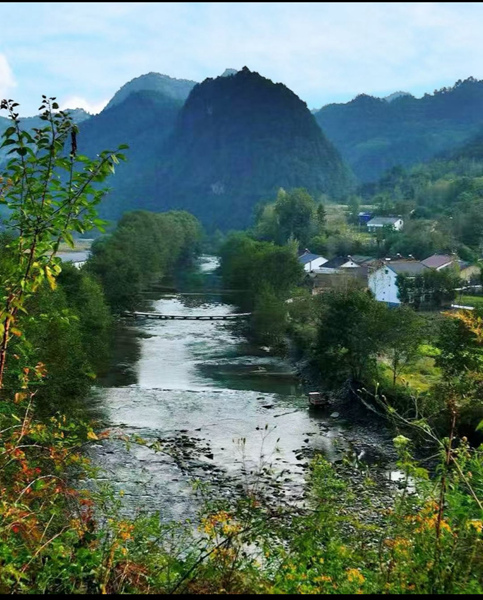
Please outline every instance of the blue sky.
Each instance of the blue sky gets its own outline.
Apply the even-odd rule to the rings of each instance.
[[[124,83],[151,70],[174,77],[198,81],[221,74],[226,67],[239,69],[246,66],[275,81],[284,83],[313,109],[331,102],[345,102],[362,92],[382,97],[400,89],[418,96],[471,76],[483,80],[483,3],[241,3],[72,2],[56,3],[44,2],[20,3],[2,2],[0,6],[0,98],[9,97],[21,103],[21,115],[35,114],[42,94],[57,97],[63,108],[80,106],[92,112],[98,112]]]

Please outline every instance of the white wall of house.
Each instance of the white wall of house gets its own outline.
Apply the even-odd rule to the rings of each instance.
[[[309,262],[304,265],[304,268],[306,272],[310,272],[321,267],[324,263],[328,262],[328,259],[324,258],[325,257],[320,256]]]
[[[399,231],[403,229],[404,221],[401,219],[399,219],[392,224],[392,228],[397,231]],[[386,226],[387,228],[387,225],[381,224],[369,224],[368,222],[367,227],[370,232],[373,232]]]
[[[368,285],[375,296],[376,300],[393,304],[402,304],[398,297],[398,289],[396,283],[397,274],[387,266],[383,266],[368,275]]]

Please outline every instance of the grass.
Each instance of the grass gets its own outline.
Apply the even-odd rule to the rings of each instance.
[[[454,302],[455,304],[459,304],[467,306],[471,306],[477,308],[483,308],[483,296],[460,295],[456,298]]]
[[[407,386],[415,392],[422,393],[427,391],[441,379],[441,370],[435,366],[435,357],[441,352],[437,348],[429,344],[422,344],[419,349],[421,354],[417,360],[403,368],[397,378],[397,385],[403,386]],[[392,381],[392,371],[387,363],[386,359],[381,359],[378,365],[381,373],[388,381]]]

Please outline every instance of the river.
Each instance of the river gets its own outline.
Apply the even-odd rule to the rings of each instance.
[[[104,472],[98,479],[110,481],[116,490],[123,493],[122,501],[128,513],[141,508],[158,512],[164,521],[194,517],[199,504],[198,495],[193,489],[194,480],[206,481],[217,494],[229,496],[244,488],[264,488],[272,500],[303,503],[303,486],[309,457],[314,451],[321,452],[331,460],[338,460],[350,445],[343,434],[346,428],[341,418],[331,417],[329,411],[309,409],[306,396],[288,361],[271,356],[264,349],[249,347],[234,321],[140,320],[121,324],[116,335],[116,350],[111,370],[89,398],[91,409],[112,431],[138,435],[149,442],[160,440],[162,451],[157,453],[145,446],[134,444],[128,452],[122,442],[114,440],[95,444],[91,451],[95,463],[101,466]],[[217,315],[238,312],[226,295],[199,295],[163,294],[152,302],[151,309],[156,312],[185,315]],[[215,258],[203,256],[200,267],[203,273],[209,273],[218,265]]]

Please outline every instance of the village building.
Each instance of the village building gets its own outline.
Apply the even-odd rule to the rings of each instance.
[[[311,293],[314,295],[333,290],[342,291],[346,291],[352,289],[367,289],[368,275],[368,267],[356,267],[352,268],[340,269],[336,272],[328,273],[324,273],[318,272],[311,274],[310,283]]]
[[[396,260],[394,261],[384,261],[379,267],[368,273],[368,286],[375,296],[376,300],[387,303],[390,306],[399,306],[401,302],[398,296],[398,289],[396,281],[398,274],[404,274],[410,277],[414,277],[429,268],[421,262],[413,260]]]
[[[404,221],[399,217],[375,217],[367,222],[367,227],[370,232],[374,232],[385,227],[390,227],[396,231],[400,231],[403,229]]]
[[[324,264],[328,262],[326,258],[322,257],[322,256],[311,253],[307,250],[303,254],[298,257],[299,262],[303,265],[305,272],[311,272],[319,268]]]
[[[458,261],[457,255],[433,254],[433,255],[421,261],[426,267],[432,268],[438,271],[446,268],[451,266],[455,266]]]
[[[325,262],[321,268],[317,269],[317,273],[330,274],[334,274],[339,272],[344,269],[350,269],[359,267],[360,265],[355,262],[350,256],[339,256],[331,259]]]
[[[368,222],[372,219],[373,215],[373,213],[369,212],[364,212],[362,211],[358,213],[358,221],[359,225],[367,225]]]
[[[468,282],[472,279],[476,278],[478,279],[480,275],[480,267],[465,261],[459,259],[455,254],[451,255],[443,254],[434,254],[420,262],[430,268],[432,268],[438,271],[451,267],[457,270],[461,279]]]

